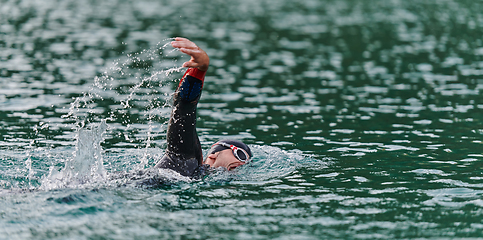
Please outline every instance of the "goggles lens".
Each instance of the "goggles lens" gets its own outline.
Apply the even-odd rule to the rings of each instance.
[[[244,162],[248,160],[248,157],[246,153],[245,155],[245,152],[240,149],[233,150],[234,153],[237,153],[235,154],[240,161]]]

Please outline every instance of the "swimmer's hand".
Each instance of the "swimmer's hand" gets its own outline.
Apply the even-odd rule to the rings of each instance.
[[[203,71],[207,71],[209,64],[209,58],[205,51],[204,51],[200,48],[194,43],[187,39],[186,38],[176,37],[174,42],[172,40],[171,45],[176,48],[177,48],[182,52],[190,56],[191,56],[191,60],[187,62],[183,63],[182,67],[198,68],[199,70]]]

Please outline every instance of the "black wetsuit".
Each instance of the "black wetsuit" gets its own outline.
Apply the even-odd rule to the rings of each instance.
[[[200,98],[204,80],[205,72],[199,70],[195,68],[189,68],[181,80],[175,93],[173,107],[167,130],[167,148],[165,154],[162,158],[154,167],[159,168],[171,169],[185,176],[194,177],[199,174],[205,168],[202,163],[202,150],[196,130],[196,111],[198,102]]]

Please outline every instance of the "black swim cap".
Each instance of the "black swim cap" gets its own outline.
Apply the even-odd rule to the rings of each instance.
[[[221,140],[216,143],[225,143],[231,145],[233,145],[244,150],[249,154],[250,158],[250,160],[253,156],[253,155],[250,149],[247,145],[240,141],[236,140]],[[210,154],[212,154],[223,150],[230,149],[226,147],[215,143],[208,152],[208,156]]]

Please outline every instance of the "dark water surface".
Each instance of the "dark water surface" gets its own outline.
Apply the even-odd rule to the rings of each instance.
[[[0,0],[0,239],[320,239],[377,239],[398,238],[443,239],[483,237],[482,115],[483,101],[480,92],[483,87],[483,3],[479,1],[348,0],[330,1],[251,0],[177,1]],[[168,172],[159,173],[175,183],[152,190],[129,185],[129,179],[109,180],[116,171],[132,171],[153,166],[165,149],[165,133],[171,94],[184,70],[178,67],[189,58],[165,45],[175,36],[189,37],[210,54],[211,62],[198,112],[198,128],[203,147],[207,149],[220,138],[240,138],[251,146],[256,156],[253,162],[232,173],[217,172],[200,181],[192,181]]]

